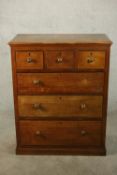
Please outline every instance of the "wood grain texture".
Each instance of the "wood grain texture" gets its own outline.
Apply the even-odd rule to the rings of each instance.
[[[70,70],[74,68],[75,68],[75,58],[74,51],[68,50],[67,51],[63,50],[57,51],[59,50],[54,50],[52,51],[46,51],[45,56],[45,64],[47,69],[51,70],[55,69],[53,70],[64,69]]]
[[[78,54],[78,61],[77,65],[78,69],[104,69],[105,65],[105,52],[103,51],[79,51]]]
[[[102,34],[87,34],[83,35],[73,34],[60,34],[56,35],[44,34],[40,35],[32,34],[25,34],[21,35],[17,35],[9,44],[11,47],[12,67],[14,96],[15,118],[17,142],[16,151],[17,154],[70,154],[77,155],[75,154],[90,155],[105,155],[106,153],[105,143],[106,139],[107,104],[108,98],[108,81],[109,71],[110,47],[112,43],[106,35]],[[35,59],[35,64],[29,61],[27,63],[27,57],[29,54],[34,61]],[[59,63],[55,63],[58,56],[63,59]],[[48,109],[42,112],[37,111],[38,106],[42,110]],[[80,110],[81,104],[83,111]],[[35,110],[32,109],[32,103]]]
[[[102,96],[71,96],[61,95],[63,96],[58,95],[58,96],[49,95],[47,96],[18,96],[18,102],[19,116],[24,117],[56,117],[80,117],[97,118],[101,118],[102,116],[102,104],[103,100]]]
[[[10,45],[25,44],[56,44],[56,43],[75,44],[80,43],[78,44],[86,43],[91,44],[89,43],[94,44],[110,44],[108,45],[112,44],[112,41],[104,34],[18,34],[13,40],[9,42]]]
[[[20,138],[21,144],[22,146],[27,145],[62,145],[71,146],[75,145],[80,146],[86,145],[84,146],[100,146],[101,144],[101,129],[102,127],[101,122],[86,122],[82,121],[78,122],[68,121],[63,121],[59,122],[55,121],[20,121],[19,126],[20,124]]]
[[[71,94],[78,93],[102,93],[103,91],[104,78],[104,74],[99,72],[97,73],[29,73],[31,74],[21,73],[17,74],[18,84],[18,93],[21,94],[46,94],[63,93],[67,93]],[[33,82],[40,82],[38,85],[38,83],[36,84]]]
[[[16,68],[19,70],[25,69],[27,70],[34,69],[38,70],[43,69],[43,52],[41,51],[32,51],[28,50],[30,51],[17,51],[16,54]]]

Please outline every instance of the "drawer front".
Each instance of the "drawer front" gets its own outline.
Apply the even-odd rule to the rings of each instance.
[[[25,74],[27,73],[21,73],[17,74],[18,86],[18,93],[21,94],[27,94],[25,95],[32,94],[47,94],[52,93],[50,94],[57,93],[68,93],[72,94],[77,93],[101,93],[103,92],[104,76],[104,75],[105,74],[97,72],[99,73],[31,73]]]
[[[78,69],[104,69],[105,65],[105,52],[103,51],[79,51],[78,56]]]
[[[36,69],[38,70],[43,69],[43,52],[41,51],[17,51],[16,54],[16,63],[17,69],[21,70],[23,69],[27,69],[31,70],[32,69]]]
[[[98,122],[94,121],[69,121],[20,121],[19,124],[20,142],[22,146],[29,145],[54,145],[73,146],[73,145],[82,146],[100,146],[101,144],[101,134],[102,126],[101,122],[97,121]]]
[[[63,69],[67,69],[69,70],[74,68],[74,58],[75,60],[74,55],[74,51],[66,50],[68,51],[57,51],[53,50],[55,51],[46,51],[46,59],[45,57],[46,68],[52,70],[57,69],[55,70]]]
[[[19,116],[24,117],[76,117],[81,116],[79,117],[101,118],[102,116],[102,96],[70,96],[66,95],[62,96],[53,96],[47,95],[49,96],[18,96],[18,102]]]

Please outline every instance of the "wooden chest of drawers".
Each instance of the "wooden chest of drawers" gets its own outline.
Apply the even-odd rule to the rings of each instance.
[[[111,42],[106,35],[102,34],[80,35],[76,34],[74,35],[63,34],[57,35],[37,35],[34,34],[30,35],[18,35],[9,43],[11,47],[12,68],[13,76],[14,99],[15,113],[17,143],[16,154],[79,154],[102,155],[106,153],[105,145],[106,131],[107,104],[108,90],[109,59]]]

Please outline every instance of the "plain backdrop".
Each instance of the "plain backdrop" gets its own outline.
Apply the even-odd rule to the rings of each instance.
[[[109,112],[116,112],[117,108],[117,57],[116,59],[117,51],[117,0],[0,0],[0,111],[13,112],[13,104],[12,83],[11,68],[10,53],[10,49],[8,43],[16,34],[21,33],[105,33],[109,36],[113,43],[111,50],[110,70],[109,93],[109,109],[108,107]]]
[[[50,175],[54,174],[61,175],[108,175],[117,175],[117,117],[116,115],[117,109],[117,57],[116,59],[117,51],[117,0],[0,0],[0,175]],[[9,48],[8,43],[17,33],[106,33],[110,38],[113,42],[111,53],[110,65],[109,98],[109,104],[108,113],[109,111],[107,126],[107,139],[106,143],[107,147],[107,156],[60,156],[16,156],[15,153],[16,143],[15,130],[15,126],[13,110],[13,101],[11,67],[10,46]]]

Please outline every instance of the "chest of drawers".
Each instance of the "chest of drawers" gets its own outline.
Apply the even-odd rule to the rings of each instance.
[[[80,35],[76,34],[72,35],[66,34],[53,35],[47,34],[38,35],[32,34],[28,35],[17,35],[9,44],[11,48],[12,71],[13,75],[14,102],[17,143],[16,154],[78,154],[101,155],[106,154],[105,144],[106,132],[107,104],[108,92],[108,81],[109,63],[110,47],[112,43],[106,35],[102,34],[90,34]]]

